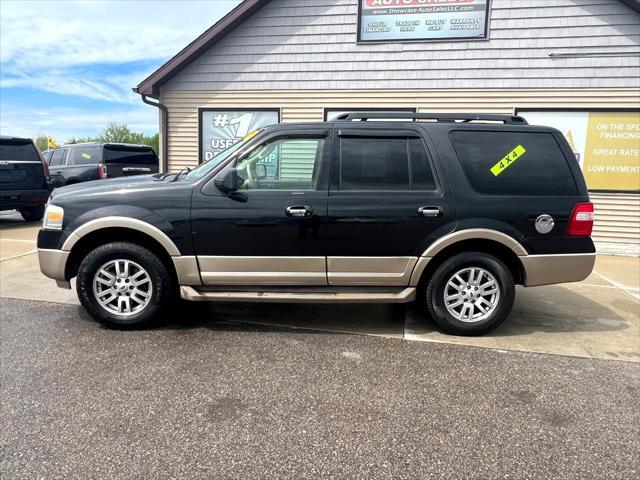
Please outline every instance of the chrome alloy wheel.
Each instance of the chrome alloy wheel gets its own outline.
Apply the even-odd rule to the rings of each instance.
[[[116,259],[108,262],[98,269],[93,280],[93,293],[101,307],[110,313],[123,317],[127,317],[137,314],[149,305],[153,291],[153,286],[148,272],[139,264],[130,260],[122,259]]]
[[[500,288],[495,277],[491,273],[484,269],[476,267],[469,267],[458,271],[449,279],[445,287],[444,294],[445,305],[448,312],[459,321],[470,323],[477,322],[487,319],[497,308],[500,300]]]

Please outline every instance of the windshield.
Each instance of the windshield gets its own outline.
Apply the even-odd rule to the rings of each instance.
[[[251,139],[245,139],[224,150],[211,159],[190,171],[184,178],[192,180],[199,179],[206,175],[243,146]]]

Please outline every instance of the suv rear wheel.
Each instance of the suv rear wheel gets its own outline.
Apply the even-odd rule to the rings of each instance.
[[[497,258],[481,252],[466,252],[454,256],[444,261],[435,271],[428,284],[426,292],[428,310],[436,324],[443,330],[449,333],[459,335],[482,335],[498,327],[509,315],[513,306],[515,295],[515,287],[512,275],[504,263]]]
[[[79,267],[77,279],[77,293],[82,304],[95,320],[108,328],[125,329],[140,328],[146,326],[153,320],[159,316],[163,308],[169,305],[173,299],[175,289],[169,272],[163,262],[152,252],[141,246],[125,242],[114,242],[97,247],[86,256]]]
[[[39,221],[43,219],[45,209],[45,205],[39,205],[34,207],[25,207],[20,209],[19,211],[25,221]]]

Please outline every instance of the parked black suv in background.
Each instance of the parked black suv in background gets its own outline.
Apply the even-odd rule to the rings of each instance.
[[[592,271],[596,253],[590,237],[593,221],[593,209],[579,165],[565,138],[556,129],[528,125],[522,117],[497,115],[377,113],[345,113],[333,122],[274,125],[255,132],[208,162],[185,174],[149,176],[137,181],[122,179],[54,190],[38,240],[41,271],[66,288],[75,276],[80,303],[102,324],[122,329],[148,323],[181,293],[184,299],[203,301],[308,302],[396,302],[423,301],[424,309],[443,330],[456,334],[478,335],[494,329],[506,319],[513,306],[516,284],[531,286],[584,280]],[[398,121],[411,116],[417,121]]]
[[[159,160],[157,155],[151,147],[143,145],[108,143],[84,143],[63,146],[45,153],[44,157],[49,166],[51,174],[51,186],[55,188],[87,181],[109,178],[157,173],[159,169]]]
[[[46,203],[50,193],[47,183],[49,175],[47,165],[43,161],[36,147],[31,139],[5,136],[0,136],[0,210],[10,210],[17,209],[26,221],[37,221],[42,219]]]

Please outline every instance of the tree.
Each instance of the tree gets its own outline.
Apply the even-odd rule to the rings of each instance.
[[[34,142],[38,150],[38,151],[42,152],[48,149],[48,136],[46,135],[39,134],[34,140]]]
[[[102,142],[109,143],[124,143],[139,144],[143,143],[145,135],[141,133],[132,132],[126,124],[120,124],[112,122],[108,122],[107,126],[101,133],[98,139]]]
[[[157,134],[150,136],[145,135],[143,139],[143,144],[144,144],[151,147],[156,153],[157,154],[159,154],[159,133],[155,133]]]

